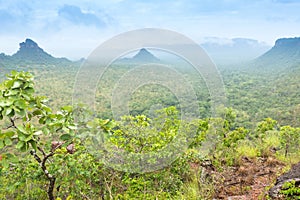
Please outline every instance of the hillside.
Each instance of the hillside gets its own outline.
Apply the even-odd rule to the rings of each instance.
[[[272,70],[265,70],[268,74],[262,73],[263,68],[257,68],[259,73],[243,72],[230,69],[221,72],[228,101],[226,107],[220,107],[218,111],[223,118],[210,118],[210,97],[204,81],[194,71],[184,70],[178,70],[194,88],[201,113],[201,119],[190,123],[177,119],[177,110],[181,106],[173,92],[158,84],[154,85],[145,85],[136,89],[132,94],[128,106],[130,117],[116,122],[123,126],[112,128],[114,138],[109,138],[117,145],[138,151],[144,147],[156,148],[164,143],[169,136],[160,134],[168,134],[178,130],[179,121],[186,126],[183,131],[193,131],[196,126],[200,131],[181,158],[165,169],[159,170],[152,173],[135,175],[127,174],[128,180],[123,180],[124,176],[119,171],[104,167],[100,178],[108,179],[109,188],[98,188],[99,180],[91,170],[90,166],[96,163],[93,159],[82,150],[86,144],[76,144],[77,149],[74,155],[82,157],[68,157],[72,163],[76,163],[77,175],[83,171],[92,173],[83,178],[80,174],[78,186],[85,187],[87,181],[91,181],[93,185],[83,192],[96,191],[94,196],[99,195],[98,191],[102,191],[103,196],[107,197],[112,192],[112,196],[121,195],[125,199],[134,194],[137,200],[149,191],[153,192],[150,196],[159,199],[207,199],[257,199],[267,195],[267,190],[276,182],[276,178],[294,163],[299,162],[300,156],[298,149],[300,142],[299,132],[300,128],[300,94],[299,87],[300,67],[284,74],[278,73],[274,76],[270,76]],[[20,50],[11,56],[0,54],[1,61],[6,61],[10,67],[1,67],[1,76],[13,69],[28,71],[34,74],[35,82],[35,90],[37,94],[49,97],[49,104],[55,111],[64,105],[72,105],[72,94],[78,68],[65,66],[75,66],[74,62],[53,57],[41,48],[33,41],[28,39],[20,44]],[[146,49],[140,49],[136,54],[119,60],[124,64],[118,64],[108,68],[99,81],[95,93],[97,116],[103,119],[112,119],[111,106],[112,91],[131,68],[131,65],[161,61]],[[286,53],[284,59],[289,63],[293,63],[298,59],[296,42],[293,38],[291,42],[278,40],[273,48],[259,58],[261,59],[281,51]],[[27,183],[20,186],[15,194],[13,190],[7,192],[6,187],[18,179],[24,181],[28,177],[21,173],[8,173],[0,180],[0,200],[5,193],[7,199],[14,199],[15,195],[22,195],[20,187],[27,188]],[[69,184],[73,175],[62,180],[58,174],[58,179],[63,181],[61,191],[66,191],[75,186]],[[130,134],[139,132],[141,127],[146,136],[132,135],[133,140],[128,141],[121,133]],[[215,149],[204,155],[202,151],[206,144]],[[140,144],[130,144],[131,141],[136,141],[135,136],[144,141],[148,145]],[[149,117],[140,127],[139,122],[141,113]],[[57,167],[66,162],[64,158],[54,161]],[[186,106],[193,109],[193,100],[187,98]],[[37,182],[36,189],[46,184],[43,178]],[[154,114],[153,109],[163,107],[159,115]],[[275,60],[269,59],[269,67],[281,56],[275,56]],[[32,190],[32,197],[41,196],[36,190]],[[0,152],[0,158],[7,156],[5,149]],[[148,144],[148,138],[154,138],[153,146]],[[162,130],[161,125],[165,123],[160,120],[165,120],[169,122]],[[131,83],[136,80],[134,76],[126,82]],[[16,165],[12,170],[24,171]],[[78,159],[86,160],[86,166],[81,163]],[[72,193],[76,198],[78,193],[77,189]],[[294,133],[291,138],[284,133]],[[29,160],[33,158],[28,154],[25,160]],[[141,187],[135,184],[148,184]],[[13,62],[20,62],[21,67]],[[111,191],[112,186],[118,190]],[[169,79],[170,83],[177,80]],[[177,89],[184,90],[177,85]],[[31,168],[27,173],[31,174]],[[99,172],[97,167],[95,173]],[[157,136],[164,138],[155,138]]]
[[[36,65],[52,65],[69,64],[72,62],[71,61],[65,58],[58,58],[54,57],[43,50],[37,43],[30,39],[26,39],[25,41],[20,43],[19,46],[19,50],[14,54],[10,56],[11,55],[5,55],[4,53],[0,54],[0,66],[10,66],[15,65],[13,66]]]
[[[281,70],[289,68],[296,66],[300,64],[300,37],[297,37],[293,38],[282,38],[277,40],[272,48],[264,54],[259,57],[252,63],[252,67],[257,68],[259,68],[263,70],[268,69],[277,70]]]

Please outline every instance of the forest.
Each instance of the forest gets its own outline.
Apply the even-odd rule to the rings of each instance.
[[[95,115],[86,105],[72,105],[72,94],[75,77],[81,63],[69,63],[49,65],[29,63],[22,65],[8,65],[2,68],[0,89],[0,117],[1,121],[0,140],[0,199],[169,199],[225,199],[229,197],[237,199],[296,199],[300,197],[300,191],[297,180],[285,182],[275,196],[270,192],[281,174],[288,173],[300,160],[299,146],[300,138],[299,114],[300,110],[299,85],[300,69],[298,65],[281,70],[265,71],[246,68],[220,68],[227,99],[226,105],[217,108],[216,115],[212,116],[209,92],[203,79],[199,78],[191,68],[181,66],[176,68],[191,84],[196,94],[201,115],[190,120],[181,118],[181,104],[170,90],[155,84],[145,85],[134,91],[128,105],[130,113],[115,120],[111,108],[111,90],[132,65],[116,63],[109,68],[99,82],[95,96],[97,113]],[[192,105],[193,101],[186,104]]]
[[[79,0],[75,1],[63,0],[39,1],[33,0],[0,1],[0,200],[295,200],[300,198],[300,33],[300,0],[162,0],[109,0]]]

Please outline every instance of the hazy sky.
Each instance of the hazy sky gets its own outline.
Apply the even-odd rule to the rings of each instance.
[[[41,1],[33,0],[0,0],[0,51],[10,55],[18,50],[18,44],[28,38],[35,40],[39,45],[54,56],[75,59],[88,56],[91,51],[104,41],[119,33],[140,28],[164,28],[179,32],[200,43],[204,41],[209,37],[226,38],[251,38],[273,45],[276,39],[282,37],[293,37],[300,36],[300,1],[296,0],[147,0],[76,0],[72,1],[62,0]]]

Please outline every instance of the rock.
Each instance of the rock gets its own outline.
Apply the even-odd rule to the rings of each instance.
[[[293,180],[295,180],[297,186],[298,185],[300,184],[300,161],[299,163],[292,166],[292,169],[278,177],[275,184],[269,191],[269,196],[273,198],[277,198],[281,189],[284,184],[284,183],[289,182]]]
[[[26,39],[25,42],[23,42],[19,44],[20,46],[20,51],[28,50],[29,49],[33,49],[39,51],[43,51],[37,44],[37,43],[30,39]]]

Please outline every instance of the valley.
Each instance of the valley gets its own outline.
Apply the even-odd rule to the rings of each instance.
[[[276,41],[275,46],[259,57],[246,63],[217,66],[224,83],[226,103],[216,109],[218,116],[212,116],[212,100],[205,81],[192,66],[185,62],[176,62],[168,66],[183,76],[192,87],[197,99],[200,116],[193,116],[194,102],[190,96],[185,96],[186,109],[193,121],[180,118],[182,108],[178,99],[169,88],[156,84],[142,85],[132,92],[128,103],[129,115],[115,120],[112,111],[112,93],[121,79],[137,66],[146,63],[167,64],[164,58],[160,58],[155,50],[139,49],[132,57],[122,58],[111,64],[99,81],[95,92],[96,110],[95,118],[90,121],[77,122],[76,134],[69,128],[74,126],[71,118],[63,122],[56,122],[55,113],[74,112],[76,117],[88,115],[88,110],[76,114],[74,110],[67,108],[61,112],[61,107],[73,104],[73,92],[77,74],[84,61],[71,61],[65,58],[55,58],[39,47],[37,43],[29,39],[20,44],[20,49],[11,56],[0,54],[1,82],[6,80],[5,74],[10,74],[12,70],[30,72],[34,78],[35,95],[46,96],[49,100],[46,104],[54,110],[48,113],[52,121],[57,130],[43,146],[56,156],[48,163],[49,170],[58,177],[57,187],[54,193],[61,199],[115,199],[141,198],[150,199],[227,199],[268,199],[268,191],[275,183],[277,177],[290,169],[292,165],[300,161],[299,145],[300,115],[300,57],[299,38],[283,38]],[[26,198],[20,193],[25,193],[29,199],[46,198],[46,184],[48,180],[35,164],[35,158],[28,154],[22,154],[26,159],[14,160],[18,153],[11,160],[11,154],[15,154],[11,147],[17,136],[12,136],[9,140],[5,134],[20,133],[11,131],[15,126],[9,122],[21,118],[17,116],[11,118],[5,103],[1,115],[9,117],[3,123],[1,159],[3,163],[1,168],[0,199]],[[134,159],[129,161],[129,166],[120,163],[128,160],[104,160],[108,157],[121,157],[117,150],[125,149],[129,157],[135,153],[146,155],[152,151],[159,155],[153,162],[164,162],[164,155],[159,151],[173,141],[177,141],[168,154],[182,148],[178,157],[163,168],[145,173],[138,171],[129,172],[134,164],[137,171],[139,166]],[[59,134],[68,135],[64,142],[76,145],[75,153],[59,148],[52,152],[51,142],[62,139]],[[41,123],[40,115],[36,115],[37,119],[32,125],[39,127],[41,131],[48,130],[48,125]],[[90,148],[98,142],[102,158],[97,157]],[[177,135],[178,131],[188,137],[189,146],[183,148],[182,135]],[[282,192],[277,198],[291,197],[288,193]],[[35,141],[39,144],[37,137],[33,136],[27,142]],[[2,84],[3,91],[14,89]],[[16,121],[21,127],[28,123]],[[299,182],[294,186],[287,187],[286,191],[292,190]],[[12,184],[13,179],[20,179],[18,183]],[[26,144],[25,153],[32,144]],[[129,83],[137,80],[132,76]],[[2,91],[1,99],[7,98]],[[72,123],[65,127],[61,124]],[[101,144],[108,148],[103,150]],[[93,135],[100,132],[101,136]],[[12,173],[11,168],[17,172]],[[43,151],[38,152],[43,156]],[[112,165],[107,167],[107,162]],[[175,86],[180,90],[181,86]],[[299,197],[299,191],[295,196]],[[171,85],[173,80],[169,80]],[[28,191],[29,186],[32,190]]]

